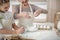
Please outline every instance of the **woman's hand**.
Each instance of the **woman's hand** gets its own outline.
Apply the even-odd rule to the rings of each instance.
[[[17,34],[21,34],[24,33],[25,30],[24,27],[22,27],[18,29],[14,32]]]
[[[30,18],[30,17],[28,13],[29,12],[22,12],[19,14],[17,14],[17,18],[23,17],[26,18]]]

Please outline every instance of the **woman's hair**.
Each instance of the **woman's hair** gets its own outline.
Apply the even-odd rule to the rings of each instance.
[[[10,2],[10,0],[0,0],[0,5],[2,5],[6,3]]]

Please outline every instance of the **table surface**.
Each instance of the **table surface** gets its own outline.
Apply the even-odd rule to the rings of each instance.
[[[38,40],[60,40],[60,39],[59,35],[58,37],[55,31],[51,30],[47,31],[49,30],[39,30],[41,31],[31,32],[27,32],[22,35],[22,37],[35,39]]]
[[[57,36],[56,32],[52,30],[39,30],[41,31],[31,32],[26,32],[26,33],[19,35],[22,36],[24,38],[32,39],[39,40],[60,40],[60,36]],[[0,35],[0,37],[1,37],[1,36]]]
[[[20,35],[25,38],[29,38],[39,40],[60,40],[60,36],[57,36],[56,31],[52,30],[39,30],[35,32],[25,32],[24,34]],[[1,39],[1,34],[0,37]]]

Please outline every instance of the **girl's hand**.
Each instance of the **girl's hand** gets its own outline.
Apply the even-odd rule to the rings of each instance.
[[[24,27],[22,27],[16,30],[16,34],[20,34],[24,33],[25,30]]]

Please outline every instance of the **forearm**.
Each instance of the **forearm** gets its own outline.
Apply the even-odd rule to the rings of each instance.
[[[16,30],[20,28],[18,27],[16,27],[18,26],[14,23],[13,25],[12,23],[12,27]]]
[[[17,33],[13,30],[1,29],[0,32],[2,34],[15,34]]]
[[[34,16],[36,17],[40,15],[42,13],[48,13],[48,11],[44,9],[38,9],[38,10],[34,12]]]
[[[48,13],[48,11],[44,9],[43,10],[42,8],[41,13]]]
[[[34,12],[34,15],[36,18],[39,14],[40,15],[41,12],[39,8],[38,10]]]

